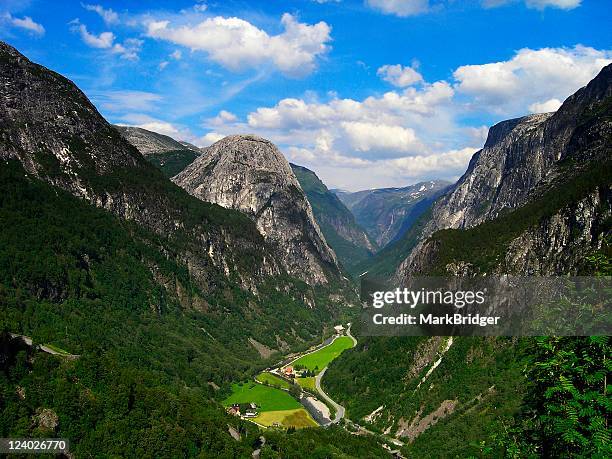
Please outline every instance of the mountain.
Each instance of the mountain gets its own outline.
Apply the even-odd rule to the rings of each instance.
[[[434,270],[441,272],[473,271],[553,274],[560,272],[578,272],[583,255],[602,246],[603,235],[609,229],[610,207],[610,158],[612,130],[612,66],[608,65],[589,84],[568,98],[556,113],[532,115],[499,123],[491,128],[484,148],[474,155],[466,172],[448,193],[434,205],[430,219],[421,234],[421,241],[398,270],[399,277]]]
[[[353,214],[358,224],[363,227],[378,246],[382,247],[400,238],[411,227],[421,214],[427,210],[435,200],[446,191],[450,184],[443,181],[428,181],[401,188],[389,188],[366,190],[356,192],[336,191],[337,195]]]
[[[168,343],[176,343],[180,336],[204,328],[211,338],[203,349],[224,346],[237,349],[250,365],[259,358],[250,338],[273,350],[315,339],[331,316],[338,314],[341,306],[329,300],[329,295],[337,295],[337,289],[313,289],[286,274],[276,248],[266,242],[253,222],[241,213],[197,200],[168,180],[106,122],[78,88],[62,76],[30,61],[9,45],[0,42],[0,157],[9,177],[25,177],[7,188],[28,196],[27,186],[55,195],[61,190],[115,217],[100,227],[115,235],[113,225],[121,227],[140,242],[147,255],[133,255],[139,272],[152,281],[151,294],[147,304],[153,316],[147,320],[168,320],[163,304],[173,304],[172,313],[189,323],[180,335],[166,330]],[[58,233],[56,249],[59,261],[74,264],[74,268],[45,266],[31,280],[32,284],[19,287],[35,296],[35,302],[70,300],[71,308],[77,308],[90,287],[73,290],[68,287],[71,277],[66,273],[76,269],[74,275],[98,283],[102,278],[93,274],[91,262],[109,255],[107,237],[70,226],[71,234]],[[83,344],[73,338],[64,338],[64,327],[59,319],[46,331],[72,350]],[[60,245],[61,237],[81,239],[84,248],[59,256],[72,244]],[[70,206],[64,197],[61,203],[43,204],[56,209],[58,222]],[[18,265],[5,265],[7,289],[14,292],[10,274]],[[13,332],[35,333],[41,316],[28,322],[28,329]],[[224,376],[206,371],[219,385],[232,371]],[[14,246],[28,235],[16,228]],[[69,324],[76,320],[68,308],[62,320]],[[85,307],[82,312],[86,317],[96,311]],[[109,300],[107,304],[120,309],[122,304]],[[120,267],[118,272],[132,273],[132,268]],[[104,289],[103,301],[113,291]],[[221,359],[225,352],[211,352]],[[195,313],[199,319],[185,317]],[[118,323],[117,330],[128,324]]]
[[[333,249],[342,265],[350,271],[353,266],[370,258],[375,249],[364,230],[356,223],[355,218],[335,194],[330,191],[314,172],[302,166],[291,164],[290,165],[298,180],[300,185],[312,207],[315,218],[327,242]]]
[[[241,211],[252,219],[265,239],[277,248],[278,259],[287,272],[310,284],[324,284],[341,277],[335,254],[328,245],[314,218],[311,206],[289,164],[276,146],[269,141],[253,135],[235,135],[224,138],[205,149],[204,154],[173,178],[174,182],[201,200],[218,204],[224,207]]]
[[[127,141],[135,147],[149,161],[161,169],[167,177],[172,177],[181,171],[201,154],[201,150],[196,146],[186,142],[176,140],[168,136],[137,127],[115,125],[114,126]]]
[[[255,425],[227,415],[218,401],[231,382],[243,380],[270,363],[265,355],[287,349],[304,348],[320,340],[324,328],[343,313],[343,305],[329,299],[338,289],[307,285],[286,273],[276,247],[265,240],[252,220],[241,213],[196,199],[166,178],[111,126],[71,81],[29,60],[8,44],[0,42],[0,305],[0,431],[9,436],[58,436],[71,438],[71,453],[77,457],[97,455],[137,457],[153,444],[159,456],[217,456],[220,450],[233,457],[250,457],[263,434],[270,455],[289,448],[303,455],[303,445],[316,445],[328,457],[381,454],[380,447],[374,441],[358,439],[339,428],[298,432],[289,437],[280,432],[260,433]],[[56,350],[58,355],[47,354],[11,334],[25,335]],[[241,434],[239,439],[232,438],[232,429]]]
[[[352,419],[369,429],[404,440],[402,451],[407,457],[583,457],[606,456],[610,446],[603,420],[610,416],[610,409],[600,404],[605,395],[606,353],[610,352],[609,337],[480,338],[458,337],[361,337],[358,346],[333,362],[326,374],[326,385],[332,398],[345,405]],[[411,275],[464,276],[499,274],[538,275],[611,275],[612,225],[612,65],[608,65],[588,85],[569,97],[555,114],[531,115],[492,126],[484,148],[474,155],[465,174],[399,242],[403,251],[409,254],[395,274],[387,271],[399,286]],[[572,423],[566,423],[568,411],[572,413]]]

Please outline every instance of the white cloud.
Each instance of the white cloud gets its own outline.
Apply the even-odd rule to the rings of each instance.
[[[205,12],[208,8],[207,4],[203,3],[199,3],[195,5],[194,4],[193,9],[197,12]]]
[[[172,59],[179,60],[182,58],[182,53],[180,50],[176,50],[170,54],[170,56]]]
[[[165,69],[168,66],[169,62],[167,61],[163,61],[158,64],[158,68],[160,71]]]
[[[123,126],[129,126],[138,127],[169,136],[177,140],[185,141],[193,143],[197,143],[197,137],[185,126],[153,117],[149,115],[141,113],[128,113],[123,115],[119,118],[122,122],[116,123]]]
[[[236,115],[230,112],[225,110],[221,110],[217,116],[213,118],[208,120],[209,125],[218,126],[231,123],[236,122],[238,119]]]
[[[139,56],[138,55],[142,46],[143,42],[142,40],[133,38],[129,38],[124,41],[123,44],[115,44],[112,48],[112,52],[120,55],[122,59],[133,60],[138,60]]]
[[[196,143],[197,146],[204,147],[209,146],[225,137],[225,135],[215,132],[210,132],[198,139]]]
[[[162,97],[158,94],[144,91],[126,90],[113,90],[115,91],[91,92],[89,94],[95,102],[102,110],[117,114],[123,114],[127,112],[140,111],[152,111],[162,101]]]
[[[443,174],[447,177],[453,177],[461,175],[466,169],[469,161],[478,148],[470,147],[424,156],[414,156],[401,158],[393,160],[390,163],[399,169],[404,176],[411,177],[422,177],[432,173],[440,175]]]
[[[180,131],[173,125],[171,123],[159,121],[152,121],[136,125],[134,126],[149,130],[154,132],[172,137],[178,135]]]
[[[517,52],[513,58],[507,61],[477,65],[460,66],[453,74],[457,82],[455,89],[460,93],[470,97],[473,108],[503,114],[523,114],[530,105],[554,99],[562,100],[588,82],[606,65],[612,61],[612,52],[577,45],[573,48],[545,48],[537,50],[523,49]]]
[[[541,10],[547,7],[553,7],[568,10],[576,8],[580,5],[582,0],[526,0],[526,5],[531,8],[539,9]]]
[[[553,98],[543,102],[537,102],[532,104],[528,107],[530,112],[535,113],[541,113],[554,112],[558,110],[562,103],[559,99]]]
[[[12,26],[26,30],[36,35],[41,36],[45,35],[45,28],[40,24],[36,22],[29,16],[25,16],[22,18],[15,17],[8,13],[6,13],[4,17]]]
[[[351,147],[360,152],[368,152],[373,151],[377,152],[379,157],[382,156],[379,152],[392,152],[399,155],[424,149],[423,145],[419,142],[413,129],[409,128],[405,128],[397,125],[390,125],[361,122],[342,122],[341,125],[346,135],[347,141]]]
[[[85,24],[81,24],[77,18],[71,22],[73,31],[77,31],[85,44],[92,48],[109,50],[113,54],[118,54],[121,58],[129,60],[137,60],[139,52],[142,46],[143,41],[139,39],[131,38],[126,39],[123,43],[115,43],[115,36],[113,32],[107,31],[97,34],[89,32]]]
[[[275,129],[317,128],[338,124],[344,121],[364,122],[393,125],[405,117],[418,118],[431,117],[435,112],[436,106],[447,102],[453,97],[453,90],[447,82],[437,82],[432,84],[425,84],[422,89],[408,88],[401,92],[391,91],[384,94],[380,97],[369,97],[360,102],[352,99],[333,99],[327,103],[308,103],[301,99],[289,98],[279,101],[275,107],[261,107],[248,115],[248,125],[254,128]]]
[[[429,11],[429,0],[366,0],[367,5],[386,14],[391,14],[403,17],[421,14]]]
[[[82,4],[83,8],[89,11],[95,12],[100,16],[107,25],[113,25],[119,23],[119,17],[117,13],[111,9],[106,9],[99,5],[86,4]]]
[[[581,4],[582,0],[524,0],[524,4],[529,8],[543,10],[548,7],[566,10],[570,10],[579,7]],[[494,8],[515,2],[517,0],[483,0],[482,3],[485,8]]]
[[[465,124],[465,118],[484,117],[493,112],[498,120],[524,115],[530,111],[554,110],[567,97],[583,86],[612,59],[611,52],[577,46],[569,49],[520,50],[506,61],[457,68],[454,74],[455,82],[439,81],[432,83],[424,81],[415,86],[409,86],[359,100],[338,97],[333,91],[322,102],[316,94],[307,93],[301,98],[284,98],[273,105],[260,107],[252,111],[242,120],[234,116],[217,116],[208,120],[205,126],[216,133],[254,132],[277,143],[290,160],[314,169],[330,185],[351,189],[381,186],[400,186],[417,181],[437,178],[453,180],[462,174],[477,146],[484,144],[489,128],[478,124],[471,126]]]
[[[291,14],[285,13],[280,21],[285,31],[277,35],[270,35],[247,21],[236,17],[220,17],[208,18],[196,25],[180,25],[174,26],[167,20],[148,22],[146,34],[150,37],[164,40],[187,47],[192,50],[205,52],[210,59],[226,68],[236,71],[249,67],[259,67],[270,63],[285,74],[292,76],[303,76],[312,72],[316,65],[316,58],[328,52],[331,28],[323,21],[313,25],[301,23]]]
[[[423,76],[412,67],[404,67],[399,64],[395,65],[384,65],[377,70],[377,75],[384,80],[397,87],[406,87],[414,84],[423,81]]]
[[[84,43],[91,47],[101,49],[107,49],[112,48],[115,37],[113,33],[109,31],[103,32],[98,35],[89,32],[85,24],[75,24],[75,27],[78,31]]]

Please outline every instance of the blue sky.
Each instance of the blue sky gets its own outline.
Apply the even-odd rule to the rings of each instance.
[[[29,58],[69,77],[85,92],[110,122],[144,127],[204,146],[232,133],[256,133],[275,141],[289,160],[314,169],[329,186],[350,189],[405,185],[434,178],[455,179],[464,171],[471,155],[483,144],[488,126],[502,120],[531,113],[556,110],[564,99],[587,82],[612,59],[612,6],[609,0],[415,0],[157,1],[30,1],[0,0],[0,38],[15,46]]]

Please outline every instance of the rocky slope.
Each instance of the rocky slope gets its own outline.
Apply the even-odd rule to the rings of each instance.
[[[365,232],[356,222],[355,218],[337,196],[329,190],[313,171],[298,165],[290,164],[305,194],[313,209],[314,216],[328,243],[333,249],[342,265],[349,270],[358,263],[369,258],[376,249]]]
[[[326,284],[332,278],[340,275],[335,253],[329,247],[314,218],[311,207],[287,161],[274,144],[260,137],[249,135],[233,135],[225,138],[206,148],[202,156],[173,178],[174,182],[199,199],[243,212],[253,220],[266,241],[270,242],[277,250],[279,260],[288,273],[310,284]]]
[[[115,129],[119,131],[123,137],[136,147],[143,156],[181,150],[189,150],[200,154],[201,150],[194,145],[184,142],[180,142],[166,135],[160,134],[143,128],[130,126],[114,125]]]
[[[487,269],[531,273],[545,273],[564,272],[566,267],[575,266],[576,253],[585,253],[600,246],[605,224],[610,214],[610,187],[606,177],[595,177],[609,169],[612,137],[612,66],[608,65],[589,84],[568,98],[556,113],[533,115],[500,123],[492,127],[484,148],[474,155],[466,172],[448,193],[433,206],[431,218],[420,235],[422,240],[397,270],[400,277],[416,272],[425,272],[442,249],[439,238],[426,239],[441,229],[469,229],[500,218],[537,200],[541,201],[532,213],[547,208],[541,219],[509,235],[509,228],[516,228],[510,222],[500,231],[511,236],[496,266],[489,265]],[[457,263],[449,263],[449,272],[457,272]],[[554,209],[548,209],[550,202],[559,201]],[[561,203],[560,195],[568,198]],[[580,194],[570,193],[580,189]]]
[[[351,193],[339,190],[334,191],[343,203],[351,210],[357,221],[368,233],[373,240],[381,247],[393,242],[403,236],[422,213],[426,211],[437,198],[446,191],[450,184],[443,181],[428,181],[401,188],[389,188],[366,190]]]
[[[167,177],[171,177],[179,173],[192,162],[202,153],[199,148],[186,142],[178,141],[168,136],[164,135],[141,128],[115,125],[114,126],[129,143],[136,147],[143,156],[150,162],[162,170]]]

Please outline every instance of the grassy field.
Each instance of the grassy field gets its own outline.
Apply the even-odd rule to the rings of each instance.
[[[256,378],[259,382],[284,389],[289,389],[291,384],[287,381],[277,376],[267,372],[261,372]]]
[[[296,378],[296,381],[301,387],[314,393],[316,393],[315,382],[315,377],[307,377],[303,378]]]
[[[293,366],[300,365],[318,373],[345,350],[353,347],[353,342],[351,338],[346,336],[342,336],[334,340],[332,344],[321,349],[313,353],[304,356],[293,362]]]
[[[232,394],[222,402],[225,407],[235,403],[256,403],[260,412],[273,411],[293,410],[303,407],[300,403],[293,398],[285,391],[253,382],[232,385]]]
[[[312,427],[319,426],[312,418],[304,408],[299,408],[301,409],[262,412],[258,417],[254,418],[254,421],[265,426],[274,426],[274,423],[277,423],[283,427],[293,427],[297,428]]]

